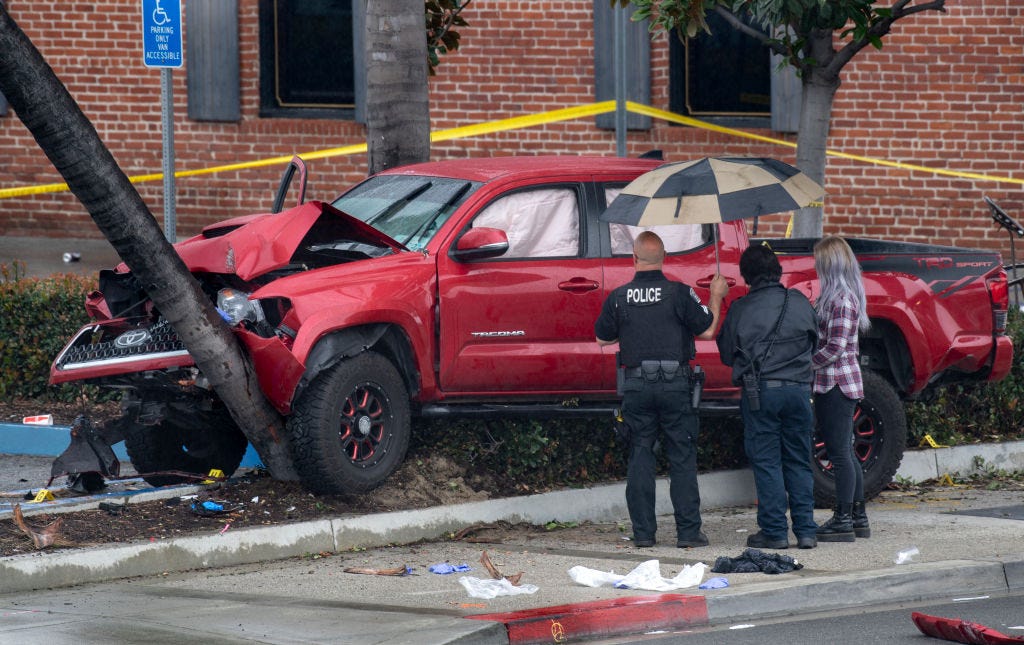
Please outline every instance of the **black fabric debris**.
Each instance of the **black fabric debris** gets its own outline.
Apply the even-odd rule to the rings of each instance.
[[[740,556],[733,558],[722,556],[717,557],[711,571],[717,573],[749,573],[762,572],[768,574],[788,573],[804,567],[792,557],[775,553],[765,553],[757,549],[746,548]]]

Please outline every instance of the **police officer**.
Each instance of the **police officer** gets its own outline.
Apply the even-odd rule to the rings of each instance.
[[[636,274],[631,282],[616,289],[609,295],[595,324],[595,334],[599,346],[619,342],[620,369],[624,369],[622,413],[624,421],[631,431],[630,455],[627,473],[626,501],[633,528],[633,540],[636,547],[654,546],[657,527],[655,511],[655,458],[653,450],[660,425],[670,465],[670,496],[673,504],[679,548],[706,546],[709,540],[701,530],[700,503],[696,469],[697,411],[692,407],[689,361],[693,358],[695,337],[709,340],[714,337],[723,300],[728,291],[726,280],[717,274],[711,282],[709,304],[705,306],[690,286],[667,278],[662,271],[665,252],[662,240],[654,232],[644,231],[637,236],[632,249]]]

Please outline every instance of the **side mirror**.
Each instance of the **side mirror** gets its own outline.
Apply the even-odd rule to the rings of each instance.
[[[510,247],[505,231],[499,229],[484,227],[470,228],[460,237],[454,247],[450,252],[450,256],[461,261],[498,257],[506,253]]]

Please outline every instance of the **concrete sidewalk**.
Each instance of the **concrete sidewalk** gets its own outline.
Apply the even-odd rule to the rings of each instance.
[[[887,491],[868,505],[873,537],[850,544],[821,544],[817,549],[780,551],[797,559],[804,568],[787,574],[726,574],[728,588],[703,590],[691,587],[663,594],[646,591],[587,587],[574,583],[566,572],[576,565],[624,575],[645,560],[658,560],[662,577],[674,577],[685,565],[706,564],[709,570],[718,556],[739,557],[747,535],[756,530],[753,488],[748,470],[701,475],[705,528],[712,545],[694,550],[675,549],[666,482],[659,481],[660,536],[667,544],[640,550],[630,544],[622,484],[436,508],[334,519],[107,548],[69,550],[0,559],[0,606],[11,606],[17,592],[144,576],[87,588],[104,620],[130,620],[130,615],[102,609],[119,594],[150,593],[211,603],[225,603],[233,613],[221,623],[208,617],[204,627],[212,636],[227,635],[249,616],[252,604],[301,601],[302,611],[280,618],[280,640],[270,634],[264,642],[294,642],[295,633],[325,633],[325,643],[400,642],[411,630],[419,643],[501,643],[550,642],[555,628],[569,640],[630,634],[656,629],[678,630],[706,624],[920,599],[972,597],[1024,589],[1024,493],[948,487],[926,496]],[[469,596],[458,577],[488,578],[479,561],[483,550],[504,573],[525,572],[521,582],[538,586],[537,593],[482,599]],[[477,543],[449,538],[467,527],[501,521],[541,526],[554,521],[561,530],[525,528],[504,532],[502,542]],[[987,463],[1016,463],[1024,442],[988,448]],[[413,575],[394,577],[344,573],[347,567],[388,569],[409,566]],[[431,563],[470,564],[471,572],[444,576],[428,572]],[[60,614],[67,592],[48,592],[38,609]],[[938,464],[938,453],[951,458],[953,451],[923,451],[922,463]],[[172,611],[161,620],[187,626],[191,618],[184,609],[178,619]],[[339,633],[337,612],[315,608],[345,605],[344,629]],[[908,563],[896,564],[897,554],[914,546],[919,552]],[[705,570],[703,580],[721,575]],[[822,522],[829,514],[818,510],[817,519]]]

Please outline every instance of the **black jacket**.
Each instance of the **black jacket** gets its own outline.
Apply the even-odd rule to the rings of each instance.
[[[721,359],[724,364],[732,367],[732,380],[734,385],[741,385],[743,373],[750,370],[751,361],[757,360],[760,365],[759,378],[772,379],[809,383],[813,381],[812,353],[817,340],[817,324],[815,311],[806,297],[798,291],[789,289],[789,300],[778,334],[769,354],[764,356],[782,308],[786,290],[779,282],[757,282],[748,294],[732,303],[726,315],[717,342]]]

